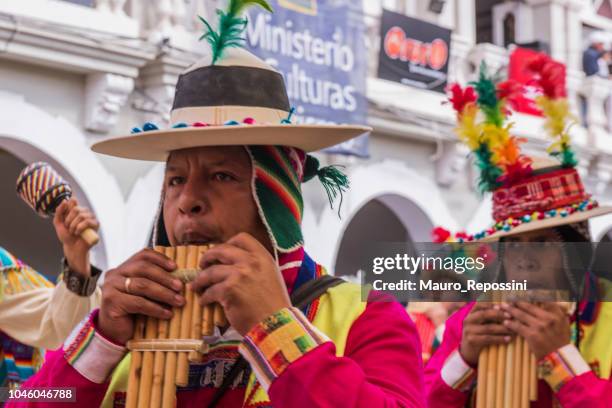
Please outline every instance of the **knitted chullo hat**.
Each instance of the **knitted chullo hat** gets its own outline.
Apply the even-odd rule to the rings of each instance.
[[[542,55],[527,64],[533,72],[543,93],[535,99],[544,116],[544,128],[553,142],[547,150],[551,158],[539,159],[528,157],[522,153],[520,145],[526,141],[511,134],[512,124],[507,121],[514,94],[521,91],[513,81],[500,82],[488,74],[483,63],[478,80],[465,89],[456,84],[451,87],[452,95],[449,99],[457,113],[458,125],[455,131],[459,137],[471,150],[480,171],[479,186],[481,191],[491,192],[493,196],[493,217],[495,222],[490,228],[472,235],[460,233],[454,237],[460,241],[494,241],[503,237],[535,230],[579,223],[593,217],[612,212],[612,207],[601,206],[586,192],[580,176],[575,168],[577,161],[571,145],[569,130],[574,121],[566,95],[564,69],[547,56]]]
[[[268,232],[271,241],[275,250],[281,253],[290,252],[302,246],[304,242],[301,229],[301,224],[303,213],[303,201],[301,189],[301,184],[317,177],[325,189],[331,206],[338,195],[342,198],[342,194],[349,186],[348,178],[334,166],[320,167],[317,159],[297,148],[282,146],[244,146],[251,160],[252,170],[252,188],[253,198],[257,206],[260,217]],[[169,245],[162,212],[163,202],[161,201],[152,243],[156,245]]]

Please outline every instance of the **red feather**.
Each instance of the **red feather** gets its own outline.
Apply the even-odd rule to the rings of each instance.
[[[563,66],[555,61],[547,55],[541,54],[528,63],[527,68],[532,71],[537,75],[535,82],[542,88],[544,95],[551,99],[557,99],[564,98],[567,96],[565,84],[565,71]]]
[[[521,96],[523,92],[523,86],[516,81],[512,80],[509,80],[501,82],[497,85],[497,96],[499,100],[504,101],[504,105],[509,104],[512,108],[512,109],[516,110],[518,102],[517,98]],[[509,114],[509,111],[504,113]]]
[[[462,88],[458,83],[454,83],[447,88],[450,93],[449,100],[452,104],[455,111],[460,115],[461,115],[467,104],[476,103],[477,97],[473,87]]]

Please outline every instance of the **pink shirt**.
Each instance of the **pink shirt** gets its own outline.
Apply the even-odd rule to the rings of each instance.
[[[431,407],[449,408],[454,407],[460,408],[465,406],[475,383],[476,375],[476,368],[471,367],[463,360],[458,352],[461,341],[463,321],[475,303],[471,303],[456,312],[447,320],[443,341],[425,368],[425,381],[427,404]],[[563,355],[567,368],[564,383],[556,394],[550,389],[555,379],[547,378],[538,381],[538,401],[530,403],[532,408],[546,408],[553,407],[553,400],[557,398],[563,408],[596,407],[612,407],[612,381],[597,378],[580,355],[573,345],[568,345],[544,358],[553,361],[559,354]]]
[[[254,367],[257,363],[252,361],[246,356],[261,383],[266,384],[271,403],[275,408],[288,407],[424,407],[422,367],[420,353],[420,344],[415,327],[403,308],[397,302],[368,302],[364,311],[353,324],[348,335],[344,357],[336,357],[334,344],[330,340],[319,339],[313,334],[312,348],[269,378],[263,378]],[[80,349],[72,344],[49,354],[41,370],[25,384],[23,388],[50,387],[76,387],[78,405],[100,406],[109,384],[108,378],[109,367],[105,367],[105,360],[123,356],[125,349],[103,338],[95,329],[95,314],[88,327],[84,326],[74,342],[88,343],[86,347]],[[177,406],[182,407],[201,407],[206,405],[214,393],[213,388],[177,392]],[[244,398],[245,387],[238,387],[228,392],[219,405],[223,407],[242,407]],[[74,403],[54,404],[17,402],[7,404],[11,407],[36,406],[63,407],[75,407]],[[309,334],[311,328],[298,310],[292,308],[283,310],[287,314],[293,313]],[[247,336],[253,348],[253,339]]]

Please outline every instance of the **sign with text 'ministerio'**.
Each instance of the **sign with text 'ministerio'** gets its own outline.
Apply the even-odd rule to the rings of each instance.
[[[284,76],[290,101],[295,110],[292,122],[307,124],[365,124],[367,112],[366,88],[367,60],[365,52],[365,27],[361,0],[337,0],[333,1],[311,0],[270,0],[274,10],[273,15],[256,7],[248,12],[249,23],[247,27],[247,46],[254,53],[276,68]],[[368,156],[368,140],[366,135],[331,148],[327,152],[363,156]]]

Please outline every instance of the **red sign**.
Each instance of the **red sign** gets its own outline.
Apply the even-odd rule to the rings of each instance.
[[[451,38],[451,30],[393,12],[384,9],[381,19],[381,44],[379,56],[378,76],[383,79],[397,82],[407,85],[438,92],[444,93],[446,88],[449,62]]]
[[[387,33],[384,39],[384,47],[386,55],[393,60],[407,61],[424,66],[428,65],[435,70],[439,70],[445,66],[448,60],[449,53],[448,46],[444,40],[438,38],[429,43],[412,38],[407,37],[405,32],[401,27],[393,26]]]
[[[513,80],[522,85],[524,89],[524,93],[516,97],[515,111],[523,113],[542,117],[542,113],[535,103],[535,98],[542,94],[542,89],[535,83],[535,74],[531,71],[527,69],[527,65],[536,57],[542,53],[533,50],[517,47],[510,56],[510,60],[508,76],[510,80]],[[558,63],[562,67],[565,73],[565,65]]]

